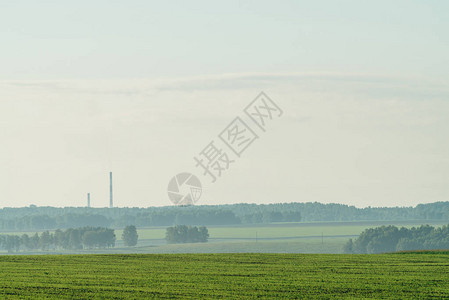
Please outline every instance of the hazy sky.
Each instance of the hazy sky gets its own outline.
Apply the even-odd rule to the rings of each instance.
[[[93,206],[108,206],[108,171],[114,171],[115,205],[120,206],[172,205],[165,192],[172,175],[185,171],[196,173],[204,185],[204,192],[199,204],[292,202],[299,201],[339,202],[359,206],[399,206],[449,200],[449,29],[449,1],[112,1],[0,1],[0,156],[0,207],[30,205],[85,206],[87,192],[91,193]],[[248,150],[213,184],[196,168],[193,158],[237,116],[243,116],[243,108],[261,91],[265,91],[284,111]]]

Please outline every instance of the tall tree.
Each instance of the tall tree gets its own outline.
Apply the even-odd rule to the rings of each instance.
[[[42,233],[39,240],[41,249],[44,251],[48,250],[50,245],[52,244],[52,237],[49,232],[50,231],[46,231]]]
[[[125,227],[122,234],[122,238],[126,246],[134,246],[137,244],[138,240],[138,236],[136,228],[134,225],[130,225]]]

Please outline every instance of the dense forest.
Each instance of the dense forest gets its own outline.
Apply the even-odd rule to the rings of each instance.
[[[381,253],[398,251],[423,250],[449,249],[449,225],[444,226],[437,228],[428,225],[424,225],[416,228],[414,227],[410,229],[404,227],[398,228],[395,226],[385,226],[364,230],[355,241],[349,240],[344,248],[344,253],[353,253],[364,254]]]
[[[69,207],[64,208],[31,206],[20,208],[6,208],[0,209],[0,231],[53,230],[58,228],[65,229],[85,226],[100,227],[122,228],[129,224],[133,224],[138,227],[185,225],[229,225],[250,223],[255,224],[261,223],[288,222],[339,221],[420,220],[449,220],[449,202],[439,202],[428,204],[421,204],[414,207],[373,207],[361,208],[340,204],[323,204],[316,202],[312,203],[284,203],[260,205],[254,204],[241,204],[206,206],[196,206],[178,207],[174,206],[142,208],[103,208]]]
[[[20,236],[16,235],[0,235],[0,249],[4,249],[10,252],[18,252],[21,250],[27,251],[36,250],[48,251],[46,250],[69,249],[74,250],[83,249],[106,248],[114,247],[115,245],[116,237],[113,229],[98,227],[84,227],[75,229],[71,228],[64,231],[59,229],[52,233],[45,231],[40,234],[36,233],[31,236],[24,234]]]

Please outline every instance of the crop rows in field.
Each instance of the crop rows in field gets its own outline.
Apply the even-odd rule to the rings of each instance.
[[[106,297],[125,298],[154,296],[163,298],[174,297],[225,297],[229,298],[280,297],[294,298],[307,296],[320,297],[331,296],[341,298],[346,297],[387,298],[449,297],[449,284],[448,279],[449,253],[422,254],[342,255],[260,254],[195,254],[173,255],[85,255],[35,256],[0,256],[0,299],[6,296],[21,298],[32,296],[56,298],[102,298]]]

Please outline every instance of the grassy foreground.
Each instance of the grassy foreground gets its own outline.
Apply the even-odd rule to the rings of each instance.
[[[449,298],[449,280],[448,282],[449,252],[442,253],[362,255],[290,254],[236,254],[132,255],[71,255],[13,256],[0,256],[0,298],[25,298],[29,297],[50,298],[147,298],[151,297],[164,298],[175,297],[210,298],[270,298],[274,297],[289,298],[331,297],[344,298],[362,297],[367,298]]]

